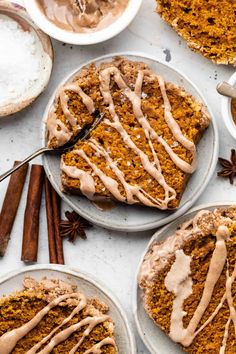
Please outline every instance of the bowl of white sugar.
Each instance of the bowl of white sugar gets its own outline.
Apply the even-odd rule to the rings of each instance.
[[[0,1],[0,46],[1,50],[0,59],[0,117],[8,116],[21,110],[32,103],[44,90],[49,81],[53,64],[53,50],[50,38],[44,33],[31,21],[23,7],[8,1]]]

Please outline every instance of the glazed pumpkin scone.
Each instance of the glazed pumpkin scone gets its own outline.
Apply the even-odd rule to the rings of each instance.
[[[71,83],[66,84],[60,91],[60,95],[56,99],[48,118],[49,145],[54,146],[66,141],[78,130],[93,119],[93,115],[102,115],[103,119],[100,125],[91,133],[90,138],[83,142],[78,142],[72,150],[62,156],[61,166],[62,174],[62,184],[64,191],[81,194],[92,200],[97,197],[114,199],[118,201],[130,204],[139,204],[162,209],[173,209],[178,207],[188,179],[196,168],[196,145],[211,121],[205,108],[190,95],[182,89],[169,82],[165,82],[163,78],[152,71],[146,64],[119,57],[110,62],[99,66],[91,65],[83,69]]]
[[[203,210],[196,214],[196,216],[179,227],[175,233],[162,242],[156,242],[150,248],[144,259],[139,276],[139,284],[142,290],[143,301],[145,309],[154,322],[174,341],[180,344],[185,351],[190,354],[198,354],[202,353],[211,354],[236,354],[236,218],[236,206],[226,208],[220,208],[213,211]]]
[[[38,282],[31,278],[24,279],[24,289],[11,295],[0,299],[0,350],[1,354],[34,354],[38,353],[45,354],[64,354],[90,354],[94,353],[109,354],[117,354],[118,352],[114,337],[114,325],[111,318],[107,315],[108,309],[107,305],[95,298],[88,298],[82,293],[77,290],[75,286],[60,280],[49,279],[45,278]]]
[[[200,53],[207,58],[218,64],[229,64],[236,65],[236,2],[233,0],[177,0],[157,0],[157,11],[160,15],[168,24],[172,26],[175,31],[186,40],[189,47],[194,50]]]

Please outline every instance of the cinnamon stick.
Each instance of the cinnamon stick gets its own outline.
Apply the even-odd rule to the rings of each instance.
[[[0,256],[3,257],[6,251],[10,237],[11,231],[14,224],[15,219],[18,208],[20,202],[23,189],[28,169],[28,164],[25,164],[11,175],[10,179],[4,200],[0,216]],[[15,160],[14,166],[20,162]]]
[[[42,190],[44,178],[44,171],[43,166],[39,165],[32,165],[29,184],[27,200],[24,218],[23,240],[22,247],[22,253],[21,260],[27,262],[37,262],[38,247],[39,225],[39,217],[40,209],[42,194]]]
[[[51,263],[57,264],[57,255],[55,238],[54,223],[53,215],[52,202],[52,187],[47,177],[45,177],[45,190],[46,210],[47,219],[48,237],[49,257]]]
[[[60,220],[61,208],[60,210],[61,201],[58,195],[54,189],[52,187],[52,204],[53,210],[54,222],[55,230],[54,228],[55,234],[55,238],[57,254],[57,260],[58,264],[64,264],[64,257],[63,248],[62,239],[60,235]]]
[[[46,176],[45,181],[45,189],[46,207],[47,215],[48,233],[48,237],[49,253],[50,263],[64,264],[64,260],[63,247],[62,239],[60,235],[60,222],[61,216],[60,203],[60,199],[58,195],[47,178]]]

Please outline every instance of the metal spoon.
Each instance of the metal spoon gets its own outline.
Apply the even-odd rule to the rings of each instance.
[[[218,84],[216,88],[218,93],[224,96],[232,98],[236,98],[236,87],[233,86],[226,82],[222,82]]]
[[[62,147],[56,148],[43,147],[39,149],[26,158],[21,162],[14,167],[4,173],[4,174],[0,175],[0,182],[1,182],[10,175],[17,170],[22,166],[33,159],[42,154],[48,152],[61,153],[65,152],[73,147],[79,140],[82,141],[86,140],[94,129],[98,126],[103,118],[102,116],[98,116],[91,125],[85,127],[85,128],[81,130],[75,138],[64,145]]]

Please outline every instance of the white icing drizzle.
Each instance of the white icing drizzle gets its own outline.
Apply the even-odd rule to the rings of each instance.
[[[87,162],[94,172],[101,180],[106,188],[110,191],[112,191],[112,194],[117,200],[125,202],[125,197],[123,196],[122,195],[119,190],[119,185],[117,181],[112,178],[108,176],[92,162],[86,154],[82,149],[78,150],[73,150],[73,152],[77,154],[81,157]]]
[[[94,113],[95,109],[94,103],[92,99],[86,94],[84,92],[76,82],[68,83],[61,88],[56,96],[56,101],[60,100],[61,107],[65,117],[72,127],[76,127],[79,131],[81,128],[77,121],[77,118],[71,113],[69,109],[68,104],[70,98],[66,93],[66,91],[72,91],[78,94],[81,98],[83,103],[87,109],[90,114]],[[47,124],[47,128],[49,136],[48,137],[49,141],[55,137],[57,141],[58,146],[62,146],[70,140],[73,134],[61,120],[57,118],[56,109],[59,103],[55,103],[51,108],[48,115]],[[62,129],[58,131],[58,125]]]
[[[163,188],[165,192],[165,199],[159,207],[163,209],[166,209],[169,202],[176,197],[176,193],[173,188],[168,186],[161,171],[159,162],[155,153],[154,156],[154,161],[156,162],[157,168],[152,164],[148,157],[142,150],[138,148],[122,125],[118,116],[115,110],[115,106],[113,100],[110,90],[110,83],[111,75],[114,75],[114,79],[120,89],[122,89],[124,94],[129,98],[133,105],[133,109],[136,117],[144,130],[146,136],[149,142],[149,144],[153,153],[155,151],[153,147],[151,139],[150,134],[156,134],[154,130],[150,126],[147,120],[143,115],[141,108],[141,100],[126,84],[123,80],[120,72],[116,67],[111,67],[102,71],[100,75],[100,80],[101,84],[100,89],[104,99],[104,102],[109,105],[109,111],[112,118],[112,122],[107,119],[104,120],[104,123],[112,127],[118,131],[124,142],[131,149],[140,157],[142,164],[144,168]],[[142,75],[138,75],[138,80],[142,80]]]
[[[86,94],[76,82],[72,82],[74,83],[69,83],[64,86],[63,87],[60,91],[60,96],[62,109],[66,117],[70,122],[70,118],[71,120],[71,125],[73,126],[77,124],[77,120],[75,118],[70,112],[68,106],[69,97],[66,95],[66,91],[71,91],[77,93],[81,98],[83,103],[86,107],[88,111],[90,114],[94,113],[95,109],[94,103],[92,99]]]
[[[71,138],[73,134],[61,120],[57,118],[56,111],[56,106],[52,106],[50,110],[48,115],[47,124],[48,135],[49,143],[55,137],[59,146],[66,144]],[[57,128],[60,127],[60,130]]]
[[[143,204],[154,207],[157,205],[161,205],[159,200],[155,199],[149,194],[144,191],[141,187],[137,186],[138,185],[133,186],[126,182],[124,174],[117,166],[115,162],[112,159],[107,151],[100,145],[99,145],[95,139],[90,139],[89,143],[88,144],[98,153],[106,159],[106,161],[121,183],[125,189],[127,202],[130,204],[134,204],[138,200],[136,199],[140,200]],[[153,203],[149,200],[153,200]],[[111,189],[110,192],[113,194]],[[134,198],[135,196],[137,199]],[[145,196],[146,194],[147,198]]]
[[[172,113],[171,112],[171,106],[166,92],[165,83],[162,77],[157,75],[154,75],[157,77],[161,91],[164,102],[164,116],[165,120],[171,131],[176,140],[192,153],[193,159],[192,165],[190,169],[187,165],[187,169],[185,172],[189,173],[193,173],[195,170],[197,166],[196,151],[196,147],[194,143],[185,137],[182,133],[180,128],[178,124],[173,117]]]
[[[110,67],[103,70],[100,74],[100,80],[101,84],[100,89],[104,99],[105,103],[109,104],[110,113],[116,124],[114,127],[115,128],[121,125],[120,121],[116,113],[114,104],[110,90],[110,84],[111,76],[113,75],[115,81],[118,86],[132,103],[135,116],[142,127],[149,142],[154,139],[163,145],[173,162],[183,171],[187,173],[193,173],[196,168],[196,162],[194,166],[189,164],[178,156],[166,142],[163,138],[158,135],[142,112],[141,103],[141,97],[138,96],[135,91],[132,91],[123,80],[121,73],[117,67]],[[196,149],[194,143],[190,141],[185,137],[183,135],[177,123],[174,119],[171,112],[171,108],[165,89],[164,81],[159,76],[155,75],[159,82],[164,101],[165,112],[164,116],[167,124],[175,137],[184,147],[192,152],[195,161]],[[144,73],[138,75],[136,87],[139,87],[143,81]]]
[[[76,298],[79,302],[77,306],[73,310],[70,315],[66,318],[54,329],[45,337],[25,353],[28,354],[50,354],[55,347],[71,336],[74,332],[79,331],[82,327],[86,326],[82,336],[79,341],[69,353],[70,354],[76,353],[76,352],[83,342],[97,325],[109,320],[109,316],[105,315],[101,315],[92,317],[87,317],[79,322],[72,325],[56,334],[55,333],[70,321],[74,316],[80,312],[86,307],[87,303],[86,297],[79,293],[74,293],[70,294],[66,294],[58,297],[51,302],[34,316],[30,321],[20,327],[7,332],[0,337],[1,354],[10,354],[17,344],[19,340],[25,337],[31,330],[35,328],[48,313],[49,311],[62,302],[68,299]],[[100,354],[102,346],[109,345],[116,347],[114,339],[107,337],[89,349],[86,353]],[[49,342],[42,350],[38,351],[42,346],[48,342]]]
[[[141,267],[139,275],[139,281],[143,282],[149,282],[168,264],[169,260],[177,250],[181,249],[182,245],[190,238],[196,233],[201,231],[198,226],[198,221],[204,214],[208,214],[210,212],[207,210],[202,210],[196,214],[194,218],[189,221],[187,221],[182,225],[180,229],[176,231],[174,235],[169,236],[165,241],[165,242],[153,244],[150,251],[146,255]],[[190,225],[192,227],[189,229]]]
[[[119,190],[119,185],[116,180],[107,175],[95,165],[82,149],[74,151],[89,164],[93,171],[101,180],[105,186],[116,200],[132,204],[138,201],[145,205],[155,207],[166,210],[170,201],[176,199],[176,191],[168,185],[163,175],[159,160],[152,141],[156,141],[162,145],[174,163],[185,173],[193,173],[196,167],[196,148],[193,142],[189,140],[183,135],[179,126],[172,115],[170,103],[167,95],[164,80],[160,77],[148,70],[140,70],[138,73],[134,91],[126,84],[118,67],[107,67],[101,71],[99,76],[100,82],[100,89],[105,103],[108,107],[111,119],[104,119],[103,123],[115,129],[120,135],[123,141],[140,159],[144,170],[152,176],[164,190],[164,199],[154,198],[138,186],[132,186],[126,182],[124,174],[117,166],[115,161],[112,160],[108,152],[94,140],[89,142],[90,147],[102,155],[113,172],[124,188],[126,196],[122,195]],[[168,126],[176,140],[192,153],[193,157],[193,165],[189,164],[178,156],[162,137],[158,135],[142,112],[142,87],[145,74],[158,80],[164,103],[164,114],[165,120]],[[117,114],[110,89],[111,76],[114,80],[122,92],[132,103],[134,115],[141,126],[144,132],[152,153],[153,161],[151,161],[146,153],[139,149],[121,123]],[[64,173],[71,177],[79,179],[81,184],[80,188],[82,193],[92,199],[95,192],[95,182],[92,182],[93,177],[86,172],[84,175],[80,169],[76,173],[76,167],[67,166],[63,162],[62,167]],[[76,92],[81,96],[84,103],[90,112],[95,111],[90,98],[74,83],[65,86],[62,90],[63,93],[61,98],[62,108],[65,115],[72,125],[76,123],[67,106],[68,98],[65,93],[65,90],[71,90]],[[88,176],[88,182],[85,181]],[[86,186],[87,182],[90,185]]]
[[[173,302],[173,310],[171,316],[171,321],[170,336],[173,341],[180,342],[185,331],[183,324],[183,317],[187,314],[181,309],[183,308],[184,300],[188,298],[192,293],[192,280],[190,276],[191,272],[190,266],[191,262],[191,257],[186,255],[182,250],[177,250],[175,254],[176,258],[170,270],[165,279],[165,285],[168,291],[173,292],[176,296]]]
[[[59,333],[52,338],[48,345],[46,345],[44,349],[37,353],[40,354],[48,354],[58,345],[63,342],[68,338],[75,332],[79,330],[84,326],[88,326],[84,332],[77,345],[76,344],[77,349],[79,348],[85,339],[97,325],[104,322],[109,319],[109,317],[104,315],[99,316],[89,317],[88,317],[73,325],[72,325]],[[69,354],[73,353],[73,348],[69,353]]]
[[[185,329],[183,325],[183,318],[186,314],[183,309],[184,300],[191,295],[192,289],[190,273],[190,265],[188,256],[184,255],[183,251],[176,250],[176,259],[165,279],[165,283],[167,290],[174,293],[176,297],[173,303],[173,307],[171,317],[170,331],[169,335],[175,342],[179,342],[186,347],[190,346],[197,335],[213,320],[220,310],[227,299],[230,315],[226,325],[222,345],[220,349],[220,354],[224,354],[226,348],[230,323],[233,322],[236,336],[236,311],[233,304],[232,285],[236,277],[236,264],[231,277],[227,267],[226,291],[217,307],[205,323],[197,330],[197,328],[212,298],[215,286],[221,275],[227,260],[227,253],[226,242],[230,235],[228,227],[224,225],[220,225],[216,233],[216,242],[215,247],[209,267],[202,295],[199,303],[191,320]],[[188,223],[185,224],[188,228]]]
[[[103,346],[108,345],[113,345],[115,348],[116,346],[115,342],[113,338],[105,338],[105,339],[95,345],[90,349],[85,352],[84,354],[92,354],[90,353],[97,354],[101,354],[102,352],[102,350],[101,350]],[[74,354],[76,352],[70,352],[72,353],[68,353],[70,354]]]
[[[53,330],[45,337],[38,343],[28,351],[27,350],[26,354],[35,354],[42,346],[44,344],[49,340],[50,340],[53,335],[63,326],[67,324],[72,318],[82,310],[84,309],[87,303],[86,299],[84,295],[80,294],[81,298],[79,303],[67,318],[63,320],[61,324],[59,325]]]
[[[224,335],[222,343],[222,346],[220,348],[219,354],[224,354],[225,352],[226,347],[227,343],[229,328],[231,320],[231,318],[229,318],[226,324],[225,329]]]

